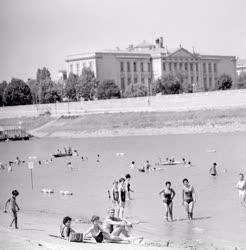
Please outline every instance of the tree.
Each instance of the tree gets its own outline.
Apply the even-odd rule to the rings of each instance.
[[[39,96],[41,104],[42,103],[53,103],[57,101],[61,101],[61,93],[59,93],[59,91],[58,87],[52,80],[48,79],[47,80],[43,80],[41,81],[41,85],[39,89],[40,93]]]
[[[5,89],[7,85],[7,82],[6,81],[2,81],[4,82],[0,83],[0,106],[3,106],[4,102],[3,101],[3,94]]]
[[[79,78],[78,83],[76,86],[76,93],[77,99],[80,99],[81,97],[85,99],[93,99],[95,96],[97,90],[98,84],[98,83],[97,79],[96,79],[93,71],[89,68],[83,68],[81,76]]]
[[[231,76],[230,76],[226,74],[222,74],[218,79],[216,84],[216,88],[219,90],[223,90],[230,89],[232,86],[232,80]]]
[[[128,85],[124,93],[124,97],[138,97],[147,96],[148,92],[148,91],[147,87],[144,84],[140,83],[136,83],[138,84]]]
[[[36,104],[40,102],[39,97],[39,86],[40,86],[37,80],[33,79],[28,79],[27,84],[29,87],[31,91],[33,103]]]
[[[113,80],[104,80],[103,82],[98,85],[97,94],[98,99],[111,99],[112,97],[115,98],[115,97],[120,98],[120,90],[118,86],[117,86]]]
[[[181,92],[182,90],[182,88],[180,80],[177,76],[170,74],[165,74],[167,75],[163,75],[161,79],[157,79],[157,80],[154,84],[154,92],[156,93],[169,94],[177,94]]]
[[[51,75],[49,71],[46,67],[43,67],[43,69],[39,69],[37,70],[36,79],[39,83],[40,82],[44,80],[51,80]]]
[[[76,91],[76,87],[78,84],[78,76],[72,73],[70,73],[68,79],[66,80],[65,87],[65,91],[64,89],[65,95],[68,99],[73,101],[77,100]]]
[[[32,98],[31,91],[28,85],[22,80],[13,78],[9,84],[5,88],[3,96],[5,106],[6,105],[22,105],[31,104],[32,102]]]

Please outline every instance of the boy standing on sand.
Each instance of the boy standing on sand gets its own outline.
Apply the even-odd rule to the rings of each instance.
[[[12,197],[7,200],[5,206],[4,213],[7,213],[7,210],[6,209],[8,204],[10,204],[10,211],[12,215],[13,218],[10,224],[10,227],[12,227],[12,224],[15,223],[15,229],[18,229],[17,222],[17,213],[20,209],[17,203],[16,202],[16,198],[19,194],[20,193],[16,190],[13,190],[12,193]]]

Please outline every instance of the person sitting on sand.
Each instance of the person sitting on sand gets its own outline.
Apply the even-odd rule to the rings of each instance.
[[[7,200],[5,204],[5,208],[3,212],[6,213],[7,213],[7,210],[6,209],[8,204],[10,204],[10,211],[12,216],[12,220],[10,224],[10,226],[11,228],[14,222],[15,226],[15,229],[18,229],[17,220],[17,212],[21,210],[20,209],[16,201],[16,197],[20,194],[19,193],[17,190],[13,190],[12,193],[12,197]]]
[[[216,167],[218,165],[215,163],[212,164],[214,165],[210,168],[209,173],[210,171],[210,175],[215,176],[217,176],[218,175]]]
[[[72,219],[68,216],[67,216],[63,218],[63,222],[61,226],[60,227],[60,231],[61,237],[67,239],[65,240],[69,240],[69,237],[71,233],[75,232],[71,227],[71,223]]]
[[[115,217],[115,209],[112,208],[108,210],[108,216],[104,221],[103,226],[103,230],[107,233],[111,235],[111,237],[118,237],[122,234],[125,237],[130,237],[130,236],[126,227],[132,227],[132,224],[127,221],[128,220],[117,218],[119,217]]]
[[[175,191],[171,188],[171,182],[169,181],[168,180],[165,184],[166,187],[159,193],[160,195],[163,194],[163,203],[165,204],[166,214],[166,221],[168,221],[168,214],[170,217],[171,221],[173,221],[173,215],[172,211],[173,207],[173,199],[175,195]]]

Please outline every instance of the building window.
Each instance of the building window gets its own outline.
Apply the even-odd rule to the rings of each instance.
[[[141,62],[141,72],[144,72],[144,64],[145,63]]]
[[[198,73],[198,63],[196,63],[196,70]]]
[[[151,84],[151,78],[148,78],[148,84]]]
[[[190,63],[190,71],[193,71],[193,63]]]
[[[209,63],[208,66],[209,73],[211,73],[211,63]]]
[[[134,83],[136,84],[138,80],[138,78],[136,77],[134,77]]]
[[[188,63],[185,63],[185,71],[189,70],[188,69]]]
[[[212,88],[212,78],[210,76],[209,81],[209,87]]]
[[[123,89],[124,91],[125,87],[125,80],[123,76],[121,79],[121,89]]]
[[[148,63],[148,72],[151,72],[151,63]]]
[[[76,74],[79,75],[79,63],[77,63],[76,66]]]
[[[133,62],[133,68],[134,72],[137,72],[137,66],[136,62]]]
[[[194,82],[193,76],[191,76],[191,84],[195,83]]]
[[[141,78],[141,83],[144,84],[144,77]]]
[[[169,66],[169,71],[172,71],[172,63],[170,61]]]
[[[163,71],[166,71],[166,65],[164,61],[163,64]]]
[[[127,62],[127,72],[130,72],[130,62]]]
[[[132,84],[131,83],[131,78],[129,76],[128,81],[128,85]]]
[[[177,70],[177,63],[175,61],[174,66],[174,70]]]
[[[120,71],[123,72],[124,72],[124,62],[120,62]]]
[[[92,62],[89,63],[89,68],[92,69]]]
[[[204,89],[207,90],[207,78],[205,76],[203,79],[204,87]]]
[[[217,73],[217,65],[218,64],[214,63],[214,72]]]
[[[206,73],[206,65],[207,64],[203,63],[203,73]]]
[[[183,64],[181,63],[179,63],[179,69],[182,70],[182,68]]]
[[[73,64],[70,64],[70,73],[73,73]]]

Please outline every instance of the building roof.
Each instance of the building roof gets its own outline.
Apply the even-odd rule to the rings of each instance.
[[[143,41],[134,47],[137,48],[145,49],[148,48],[153,48],[155,45],[148,42],[144,40],[145,41]]]

